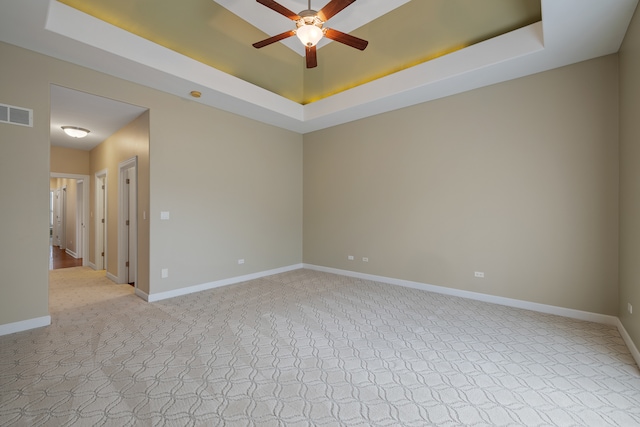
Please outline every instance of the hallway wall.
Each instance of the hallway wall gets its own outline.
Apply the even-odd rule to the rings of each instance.
[[[638,348],[640,349],[640,169],[640,123],[638,116],[640,109],[640,8],[636,10],[620,51],[620,191],[621,195],[620,212],[620,287],[619,314],[621,321]],[[633,314],[628,311],[628,303],[633,306]]]
[[[148,294],[149,284],[149,222],[148,218],[149,206],[149,112],[147,111],[118,131],[90,152],[90,210],[94,212],[96,204],[96,191],[95,174],[100,171],[106,170],[108,179],[107,188],[107,262],[106,271],[113,277],[118,277],[118,232],[119,208],[119,163],[137,156],[138,162],[138,267],[138,288]],[[91,220],[88,228],[90,235],[89,260],[95,264],[96,260],[96,220]]]
[[[69,174],[90,175],[90,155],[89,151],[55,146],[50,146],[50,171],[53,173]]]

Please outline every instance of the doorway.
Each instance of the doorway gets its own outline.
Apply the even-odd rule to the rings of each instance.
[[[147,220],[149,185],[149,163],[148,158],[150,125],[148,109],[97,95],[51,84],[50,132],[51,152],[50,158],[50,171],[86,173],[90,176],[82,180],[80,194],[84,195],[78,215],[85,218],[77,236],[82,236],[82,242],[78,242],[78,247],[85,255],[86,265],[105,274],[107,278],[116,283],[133,283],[147,293],[149,280],[148,269],[149,259],[148,236],[149,224]],[[136,161],[131,163],[132,169],[123,171],[133,189],[126,198],[128,218],[121,218],[121,195],[119,162],[136,156]],[[62,126],[78,126],[90,131],[84,138],[73,138],[63,132]],[[120,250],[122,239],[119,234],[121,221],[129,221],[131,234],[127,234],[125,250]],[[124,260],[125,268],[120,267],[121,252],[126,254]],[[68,205],[70,210],[76,210],[75,206]],[[141,217],[136,217],[139,209]]]
[[[119,235],[118,262],[119,282],[136,286],[137,268],[137,249],[138,245],[137,238],[137,156],[119,163],[119,204],[120,208],[119,217]]]
[[[50,173],[51,182],[50,197],[50,236],[49,269],[63,268],[87,265],[89,257],[88,234],[85,227],[88,222],[89,202],[89,189],[86,184],[89,180],[89,175]]]

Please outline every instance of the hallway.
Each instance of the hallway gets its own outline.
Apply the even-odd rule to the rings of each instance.
[[[49,270],[81,266],[83,261],[82,258],[75,258],[67,254],[65,250],[61,249],[57,246],[50,245]]]

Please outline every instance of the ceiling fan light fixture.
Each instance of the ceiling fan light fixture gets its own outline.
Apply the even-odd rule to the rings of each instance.
[[[63,131],[68,135],[74,138],[83,138],[87,136],[90,131],[86,129],[78,127],[72,126],[62,126]]]
[[[307,24],[305,23],[297,28],[296,33],[297,36],[304,46],[311,47],[316,45],[322,38],[324,34],[321,28],[313,24]]]

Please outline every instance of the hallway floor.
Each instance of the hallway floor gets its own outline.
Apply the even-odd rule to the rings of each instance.
[[[51,245],[50,248],[49,266],[49,270],[53,270],[63,268],[82,266],[83,258],[75,258],[67,254],[65,250],[60,248],[61,247]]]

